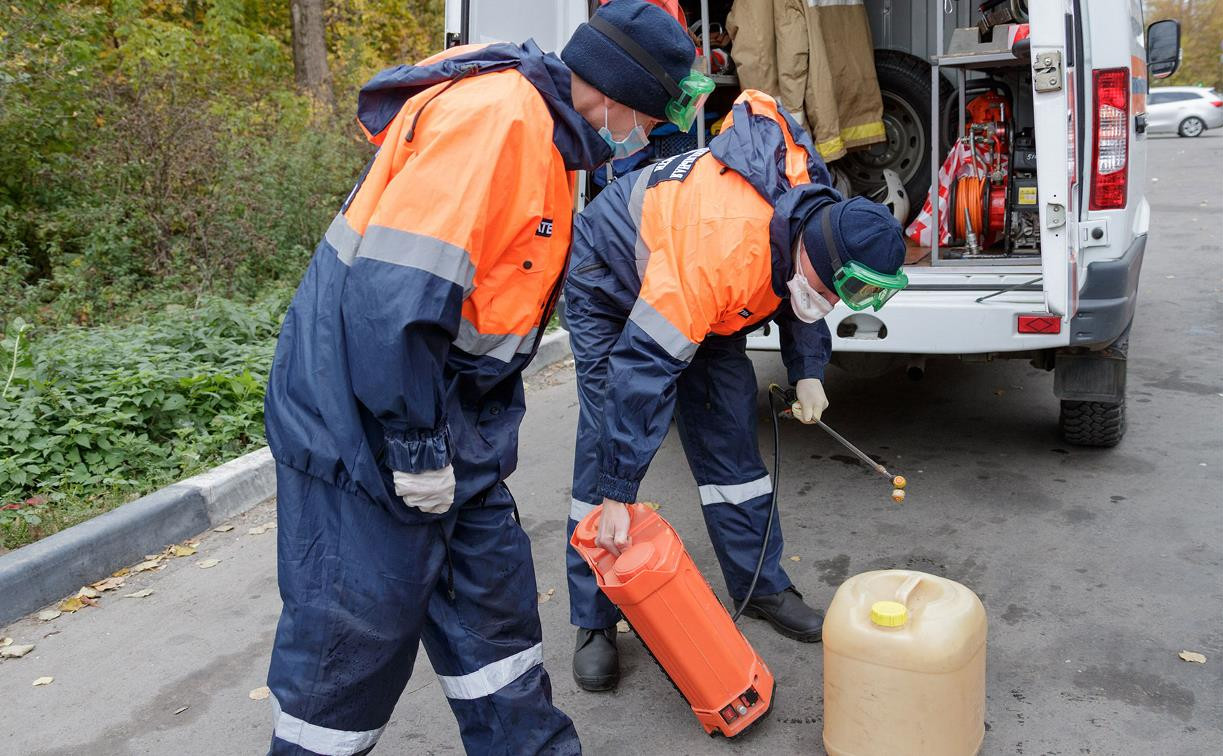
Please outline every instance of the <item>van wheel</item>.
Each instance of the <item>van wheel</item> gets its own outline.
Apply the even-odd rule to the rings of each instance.
[[[1196,137],[1205,131],[1205,124],[1201,119],[1195,116],[1191,116],[1183,120],[1178,127],[1178,134],[1182,137]]]
[[[1064,441],[1074,445],[1093,447],[1114,447],[1120,442],[1126,432],[1126,422],[1125,401],[1119,403],[1061,400],[1059,424]]]
[[[886,187],[883,170],[890,169],[898,174],[910,199],[910,220],[920,212],[930,187],[930,99],[931,95],[930,66],[921,60],[901,53],[876,50],[875,67],[882,98],[886,140],[851,152],[834,164],[846,172],[855,191],[860,194],[870,196]],[[940,103],[945,102],[953,93],[950,85],[944,78],[940,83]],[[940,155],[946,154],[946,145],[940,145]]]

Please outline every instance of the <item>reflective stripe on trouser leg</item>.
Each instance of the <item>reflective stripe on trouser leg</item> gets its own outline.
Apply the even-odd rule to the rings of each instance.
[[[698,485],[703,514],[731,597],[741,600],[746,594],[761,551],[771,505],[772,484],[759,452],[757,424],[757,387],[754,369],[745,352],[745,338],[710,338],[703,344],[678,381],[676,419],[684,450]],[[783,548],[779,513],[774,523],[768,551],[753,595],[767,595],[780,592],[792,584],[779,563]]]
[[[581,518],[601,502],[595,491],[600,468],[598,453],[602,425],[604,389],[608,356],[623,328],[627,315],[601,312],[585,287],[573,285],[571,281],[566,287],[566,317],[575,362],[579,404],[579,415],[574,450],[575,456],[570,510],[566,531],[567,544]],[[589,628],[602,628],[614,626],[620,617],[619,609],[599,590],[591,569],[571,545],[566,546],[566,561],[572,625]]]
[[[277,532],[278,578],[283,604],[267,680],[277,705],[271,749],[272,754],[326,754],[353,756],[375,744],[411,674],[427,604],[440,574],[444,551],[437,519],[398,520],[376,504],[279,464],[277,468]]]
[[[550,681],[542,665],[542,634],[538,614],[538,599],[529,539],[513,517],[513,500],[504,484],[497,484],[483,498],[480,504],[460,508],[449,542],[454,571],[454,599],[440,583],[429,601],[427,620],[422,639],[440,684],[459,723],[464,748],[471,754],[580,754],[577,736],[570,719],[552,704]]]

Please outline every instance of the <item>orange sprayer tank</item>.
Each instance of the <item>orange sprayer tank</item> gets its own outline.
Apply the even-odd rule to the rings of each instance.
[[[768,713],[774,693],[774,678],[713,593],[670,525],[648,506],[630,505],[632,545],[616,557],[594,544],[602,509],[597,507],[579,523],[570,542],[591,567],[602,591],[616,604],[653,656],[687,701],[706,732],[735,737]]]
[[[940,577],[910,570],[887,570],[863,573],[846,580],[836,592],[823,625],[824,661],[824,746],[831,756],[891,756],[900,752],[916,756],[967,756],[978,752],[984,739],[985,699],[986,614],[978,597],[962,584]]]

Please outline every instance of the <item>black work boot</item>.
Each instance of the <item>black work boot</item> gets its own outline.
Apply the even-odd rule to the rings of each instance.
[[[779,593],[762,596],[753,596],[743,611],[747,616],[767,620],[781,635],[803,642],[812,643],[821,641],[822,635],[823,613],[806,605],[803,601],[800,593],[792,586]]]
[[[578,628],[576,646],[573,661],[573,677],[580,687],[588,691],[605,691],[614,689],[618,683],[619,677],[618,654],[616,643],[617,627],[601,629]]]

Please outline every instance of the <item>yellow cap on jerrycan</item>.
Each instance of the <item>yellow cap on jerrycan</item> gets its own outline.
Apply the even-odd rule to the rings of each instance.
[[[824,663],[824,746],[831,756],[892,756],[899,753],[915,756],[967,756],[979,752],[984,737],[985,693],[986,615],[979,598],[965,586],[945,578],[910,570],[886,570],[863,573],[846,580],[835,595],[823,625]]]

